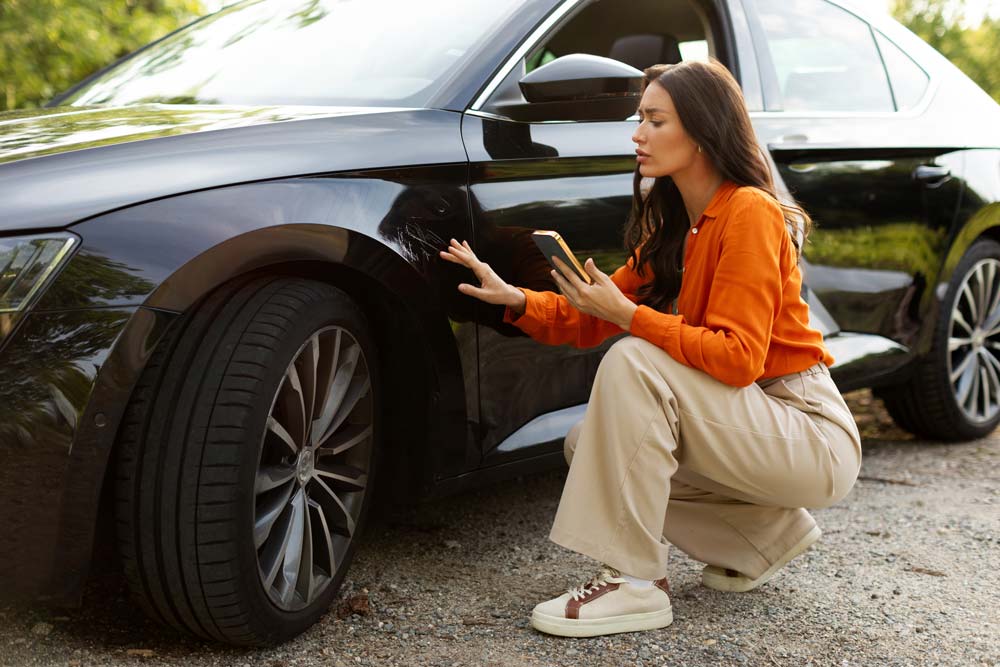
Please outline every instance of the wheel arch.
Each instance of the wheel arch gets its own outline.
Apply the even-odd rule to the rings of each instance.
[[[980,208],[963,224],[957,233],[947,253],[938,277],[938,285],[949,282],[961,258],[970,247],[979,239],[985,237],[1000,242],[1000,202],[988,204]]]
[[[392,369],[391,380],[384,383],[384,404],[393,408],[386,441],[392,462],[389,486],[397,497],[419,492],[432,482],[433,471],[427,467],[428,427],[445,416],[436,411],[450,400],[442,395],[443,376],[462,373],[445,316],[413,305],[429,305],[427,283],[406,261],[381,244],[354,231],[337,228],[316,229],[311,225],[292,225],[285,231],[275,228],[251,232],[214,247],[171,276],[145,302],[146,307],[187,310],[194,308],[211,292],[248,276],[267,274],[321,281],[343,290],[359,305],[371,326],[377,345],[381,370]],[[246,244],[269,247],[269,255],[293,255],[275,263],[255,263],[247,270],[236,274],[225,258],[240,254]],[[455,396],[452,386],[452,409],[465,408],[465,396]],[[320,239],[329,241],[328,247],[319,250],[327,256],[321,260],[314,256]],[[359,266],[351,257],[365,257],[365,263]],[[310,244],[310,252],[304,252],[304,244]],[[336,256],[345,247],[352,250]]]
[[[434,286],[424,274],[391,247],[357,230],[329,225],[291,224],[252,230],[212,247],[174,273],[150,294],[144,305],[152,308],[187,311],[212,291],[244,277],[261,274],[290,276],[320,281],[342,289],[358,303],[369,322],[379,350],[379,368],[393,372],[384,384],[385,404],[392,407],[391,431],[386,437],[397,478],[391,471],[387,483],[397,497],[420,493],[430,486],[443,453],[430,451],[430,442],[465,443],[466,402],[464,378],[459,351],[446,313],[438,306]],[[254,251],[266,247],[266,255]]]
[[[436,420],[435,409],[441,405],[441,391],[428,337],[432,335],[420,321],[420,316],[407,306],[403,297],[390,286],[347,264],[307,260],[285,262],[263,266],[246,275],[276,275],[320,281],[342,290],[360,307],[370,325],[370,331],[376,342],[378,365],[384,377],[382,402],[383,408],[391,405],[393,419],[385,419],[383,462],[388,465],[379,473],[378,493],[381,498],[387,491],[393,500],[420,494],[432,482],[434,472],[430,465],[428,430]]]
[[[947,251],[936,279],[931,288],[924,293],[925,302],[922,308],[924,312],[929,313],[932,320],[921,327],[921,335],[914,347],[918,355],[926,354],[930,349],[933,332],[937,322],[937,305],[943,300],[956,269],[963,256],[974,243],[981,239],[986,238],[1000,242],[1000,203],[990,203],[980,208],[964,222],[959,221],[957,230]]]
[[[997,212],[997,219],[993,225],[983,230],[982,232],[973,242],[982,238],[988,238],[995,241],[1000,242],[1000,209]]]
[[[397,252],[359,231],[326,225],[290,224],[263,228],[240,234],[206,250],[162,281],[136,312],[175,315],[174,322],[199,305],[210,292],[254,275],[267,274],[318,280],[342,289],[357,302],[368,320],[379,351],[379,368],[392,370],[391,379],[383,383],[384,405],[392,407],[385,435],[384,469],[380,473],[378,497],[395,500],[424,493],[433,483],[437,465],[448,453],[430,450],[433,442],[466,444],[466,398],[460,358],[446,315],[435,307],[430,284],[420,272]],[[95,556],[103,555],[113,537],[113,473],[122,411],[109,413],[103,437],[111,440],[110,446],[97,451],[74,447],[70,456],[90,459],[78,472],[92,471],[89,485],[76,480],[77,492],[62,502],[61,527],[54,571],[56,586],[69,599],[78,595]],[[131,375],[127,397],[167,328],[160,324],[133,327],[123,333],[101,374],[121,380]],[[132,368],[122,368],[114,359],[128,359]],[[248,254],[253,247],[267,249],[267,253]],[[137,364],[136,352],[141,350],[141,364]],[[93,511],[84,511],[88,501]]]

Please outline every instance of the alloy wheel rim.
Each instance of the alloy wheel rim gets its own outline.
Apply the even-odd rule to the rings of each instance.
[[[331,326],[316,331],[296,352],[273,398],[261,444],[254,489],[254,537],[260,581],[273,604],[286,611],[296,611],[307,607],[328,589],[351,542],[360,515],[371,463],[373,422],[371,380],[364,354],[357,340],[343,327]]]
[[[994,418],[1000,410],[1000,332],[1000,261],[991,258],[978,261],[964,277],[957,294],[951,315],[948,342],[948,374],[954,398],[967,419],[975,423],[985,423]]]

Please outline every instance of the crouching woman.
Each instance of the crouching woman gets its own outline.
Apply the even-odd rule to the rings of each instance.
[[[672,622],[667,571],[669,544],[705,564],[701,581],[711,589],[738,592],[757,588],[818,539],[821,531],[806,508],[823,508],[846,496],[860,470],[861,450],[858,429],[827,368],[833,361],[819,332],[809,327],[809,310],[800,293],[799,240],[808,231],[809,219],[802,209],[778,203],[768,165],[761,155],[738,84],[722,65],[715,61],[655,66],[646,70],[638,124],[632,138],[638,148],[632,211],[625,233],[627,264],[607,276],[588,258],[584,267],[594,281],[587,285],[562,264],[552,275],[562,294],[511,287],[476,257],[469,244],[453,240],[440,257],[470,268],[481,285],[460,284],[459,290],[489,303],[507,305],[505,318],[539,342],[589,347],[623,331],[631,333],[610,347],[598,368],[585,416],[566,438],[566,455],[571,464],[550,535],[554,542],[603,564],[596,577],[534,608],[531,625],[545,633],[568,636],[591,636],[664,627]],[[656,179],[646,196],[639,187],[642,177]]]

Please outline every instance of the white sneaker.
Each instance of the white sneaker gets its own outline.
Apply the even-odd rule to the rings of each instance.
[[[814,543],[818,540],[822,533],[818,526],[814,526],[810,532],[766,570],[762,575],[753,579],[737,571],[710,565],[704,567],[702,573],[702,584],[713,589],[728,592],[745,592],[753,589],[765,583],[777,573],[777,571],[797,556],[804,552]]]
[[[604,565],[599,573],[586,584],[570,590],[558,597],[539,604],[532,611],[531,624],[535,629],[549,634],[572,637],[587,637],[668,627],[673,621],[667,576],[655,581],[652,587],[639,587],[627,582],[616,569]]]

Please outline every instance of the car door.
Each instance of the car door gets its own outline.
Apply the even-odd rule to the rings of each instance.
[[[630,207],[634,158],[630,158],[630,123],[518,124],[498,119],[470,118],[462,125],[470,156],[470,197],[474,213],[476,253],[510,284],[541,291],[559,291],[548,272],[549,266],[530,238],[535,229],[557,230],[581,260],[592,256],[600,269],[609,273],[625,262],[621,233]],[[483,453],[503,458],[521,448],[562,436],[583,414],[577,407],[586,403],[599,360],[613,339],[593,349],[541,345],[524,336],[515,326],[502,323],[503,308],[482,304],[478,330],[480,394],[480,434]],[[523,426],[527,428],[503,447],[502,442]],[[528,423],[545,414],[544,423]]]
[[[961,188],[951,174],[959,155],[953,146],[936,145],[921,113],[934,89],[928,75],[895,44],[847,9],[827,0],[746,0],[761,73],[766,110],[751,114],[759,138],[768,149],[785,187],[813,218],[816,225],[804,250],[803,271],[807,286],[842,331],[869,335],[868,339],[830,339],[838,364],[833,373],[843,387],[861,380],[845,370],[858,355],[889,352],[877,372],[888,373],[905,363],[931,300],[925,299],[942,263]]]
[[[548,274],[549,266],[529,236],[536,229],[556,230],[582,261],[592,256],[600,269],[609,274],[624,263],[623,232],[631,205],[635,164],[634,120],[607,122],[516,122],[499,113],[503,101],[522,98],[516,82],[526,73],[556,57],[572,53],[590,53],[620,60],[640,69],[658,63],[708,55],[708,17],[701,4],[682,0],[638,2],[625,14],[614,0],[590,2],[566,3],[563,16],[554,18],[531,37],[492,86],[463,118],[463,135],[470,162],[469,187],[477,254],[510,284],[538,290],[559,291]],[[483,305],[479,318],[480,433],[484,467],[527,455],[532,447],[540,453],[561,451],[561,440],[571,426],[582,418],[596,370],[605,351],[619,335],[592,349],[542,345],[524,336],[518,328],[502,322],[503,308]],[[715,40],[717,57],[725,59],[720,38]]]

